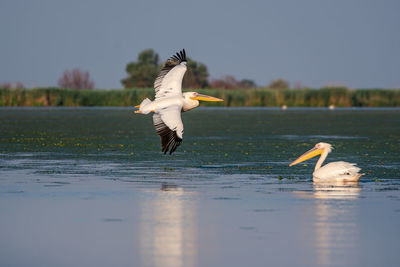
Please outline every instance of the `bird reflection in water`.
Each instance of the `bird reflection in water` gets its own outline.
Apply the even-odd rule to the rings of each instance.
[[[191,197],[192,193],[184,191],[184,189],[177,186],[178,185],[163,183],[160,190],[148,191],[146,199],[142,201],[141,206],[142,207],[140,225],[140,242],[142,262],[142,266],[163,266],[167,267],[194,266],[196,254],[196,227],[195,223],[196,209],[194,201]]]
[[[313,244],[316,264],[321,265],[328,265],[330,266],[358,264],[359,242],[359,232],[357,219],[358,205],[358,200],[361,189],[357,182],[340,182],[318,183],[314,182],[312,192],[296,192],[297,195],[303,198],[310,198],[315,199],[314,205],[307,207],[308,212],[311,216],[312,223],[305,225],[305,232],[310,232],[310,240]]]
[[[361,188],[358,184],[358,182],[353,182],[340,181],[336,182],[326,182],[328,183],[320,182],[314,182],[313,185],[314,190],[313,193],[313,198],[318,199],[358,199],[360,194]]]
[[[359,196],[361,189],[356,182],[351,183],[339,182],[326,184],[314,183],[314,189],[313,196],[317,201],[315,211],[315,220],[314,224],[315,234],[315,243],[317,255],[317,263],[320,265],[331,265],[356,263],[358,251],[359,231],[356,219],[356,214],[358,209],[356,200]],[[353,256],[347,259],[348,254]],[[342,257],[346,254],[346,258]]]

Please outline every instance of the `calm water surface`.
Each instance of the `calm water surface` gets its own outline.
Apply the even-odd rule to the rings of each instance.
[[[58,109],[2,108],[0,115],[0,266],[302,266],[398,266],[400,241],[400,109],[337,109],[332,111],[323,109],[200,109],[183,114],[185,128],[184,141],[174,155],[162,155],[158,137],[154,132],[151,116],[135,115],[130,109],[86,108]],[[327,162],[341,160],[357,163],[365,174],[356,185],[312,184],[312,173],[316,159],[288,168],[289,163],[320,141],[331,143],[335,147]]]

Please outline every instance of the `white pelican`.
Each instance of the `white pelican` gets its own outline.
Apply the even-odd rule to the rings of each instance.
[[[329,163],[322,167],[321,166],[328,154],[332,151],[332,147],[330,144],[321,142],[317,144],[310,150],[305,153],[288,166],[292,166],[316,156],[322,154],[316,164],[313,174],[313,180],[316,182],[321,182],[325,181],[334,182],[341,181],[350,182],[354,182],[358,181],[363,174],[359,174],[360,168],[356,167],[354,163],[350,163],[342,161],[334,162]]]
[[[155,92],[155,97],[154,102],[147,98],[143,100],[139,106],[135,106],[140,109],[134,112],[146,114],[154,111],[153,120],[155,128],[161,139],[162,147],[162,152],[172,154],[182,141],[183,135],[183,124],[181,118],[181,112],[188,111],[200,105],[198,100],[207,101],[223,101],[222,99],[200,94],[196,92],[188,92],[182,93],[182,83],[183,77],[187,69],[186,64],[187,63],[185,49],[168,59],[164,66],[155,80],[154,84]]]

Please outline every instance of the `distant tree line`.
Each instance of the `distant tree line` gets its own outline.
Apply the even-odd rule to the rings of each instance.
[[[58,84],[60,88],[78,89],[93,89],[94,87],[94,81],[90,79],[90,75],[88,71],[83,71],[79,69],[76,68],[71,70],[66,70],[58,81]]]
[[[71,89],[93,89],[95,85],[94,81],[90,79],[90,75],[88,71],[83,71],[77,68],[70,70],[65,70],[63,74],[58,81],[58,85],[60,88]],[[15,89],[23,89],[26,87],[20,82],[16,82],[13,84],[9,82],[0,83],[0,88]]]
[[[208,88],[213,89],[233,90],[250,89],[256,89],[261,90],[265,89],[280,90],[284,90],[291,89],[289,82],[283,79],[277,79],[264,86],[258,86],[252,79],[247,79],[237,80],[233,75],[226,75],[219,78],[209,78],[207,66],[190,58],[187,58],[187,70],[183,79],[183,88],[186,89],[194,88],[199,89],[204,89]],[[152,49],[148,49],[138,53],[137,61],[133,62],[129,62],[126,66],[127,77],[120,81],[125,89],[142,88],[152,88],[155,80],[164,63],[160,61],[159,55]],[[93,89],[95,85],[93,80],[90,79],[90,75],[88,71],[83,71],[77,68],[65,71],[58,81],[58,87],[68,89]],[[21,82],[9,83],[10,82],[0,83],[0,88],[15,89],[21,89],[25,88]],[[295,83],[292,89],[312,89],[303,86],[299,83]],[[334,88],[341,87],[345,88],[345,86],[327,86]]]
[[[18,81],[13,84],[9,82],[6,82],[0,83],[0,88],[11,89],[21,89],[25,88],[25,87],[22,82],[18,82]]]
[[[152,49],[142,51],[139,55],[136,62],[131,62],[127,64],[126,69],[128,76],[124,79],[120,81],[125,88],[149,88],[153,87],[154,81],[163,65],[160,61],[159,55]],[[207,68],[203,63],[199,63],[187,57],[187,71],[183,80],[183,88],[205,88],[209,86],[208,79],[209,74]]]
[[[238,80],[230,74],[217,79],[213,78],[209,80],[209,74],[206,65],[198,62],[190,58],[187,58],[187,71],[183,80],[183,88],[214,88],[231,90],[232,89],[243,89],[256,88],[258,87],[254,81],[250,79],[246,79]],[[147,49],[138,54],[137,61],[128,63],[126,67],[127,77],[121,80],[122,85],[126,88],[151,88],[158,74],[164,63],[160,63],[160,56],[152,49]],[[271,88],[276,89],[286,89],[290,86],[286,81],[280,79],[271,83]]]
[[[281,90],[290,88],[288,82],[282,79],[273,80],[269,85],[259,87],[253,80],[247,79],[237,80],[233,75],[226,75],[219,78],[213,78],[209,79],[209,73],[206,65],[187,57],[187,70],[183,79],[183,88],[188,89],[192,88],[201,89],[208,88],[232,90],[237,89],[265,88]],[[160,56],[152,49],[148,49],[139,53],[136,62],[129,62],[126,66],[127,77],[120,81],[125,89],[134,88],[152,88],[155,80],[160,70],[163,66],[165,62],[160,62]],[[75,68],[71,70],[65,70],[58,82],[59,88],[72,89],[92,89],[96,86],[94,82],[90,77],[89,72]],[[20,89],[25,87],[20,81],[13,84],[7,82],[0,84],[0,88]]]
[[[231,90],[236,89],[267,88],[281,90],[290,88],[289,84],[286,80],[278,79],[265,86],[259,87],[252,79],[247,79],[237,80],[233,75],[227,75],[220,78],[213,78],[209,79],[209,73],[206,65],[198,62],[190,58],[188,58],[187,64],[188,68],[183,80],[183,88],[207,88],[224,89]],[[164,63],[160,63],[160,56],[152,49],[148,49],[139,53],[137,61],[128,63],[126,67],[127,77],[121,80],[122,85],[126,88],[151,88],[158,74]]]

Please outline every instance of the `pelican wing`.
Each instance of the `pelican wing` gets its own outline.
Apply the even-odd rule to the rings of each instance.
[[[178,105],[173,105],[175,106],[170,106],[162,109],[158,112],[153,114],[153,121],[156,131],[160,135],[162,147],[162,151],[165,155],[170,149],[170,154],[172,154],[180,144],[182,142],[183,134],[183,124],[181,118],[181,109],[182,107]]]
[[[339,162],[332,162],[327,164],[319,169],[313,173],[314,177],[321,179],[344,179],[352,177],[359,175],[359,171],[362,170],[354,165],[357,165],[354,163],[350,163],[342,161],[337,161]]]
[[[187,68],[186,65],[187,60],[186,59],[186,54],[184,49],[166,61],[165,66],[164,66],[155,80],[154,85],[156,95],[155,96],[156,99],[179,95],[182,95],[182,80]]]

